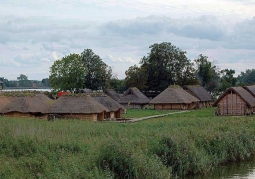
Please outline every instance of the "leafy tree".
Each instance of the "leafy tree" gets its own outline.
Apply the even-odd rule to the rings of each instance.
[[[143,90],[147,88],[146,83],[147,83],[148,75],[146,73],[146,69],[142,68],[144,67],[139,67],[136,65],[129,67],[129,69],[125,72],[126,76],[125,80],[125,84],[127,88],[130,87],[136,87],[141,90]]]
[[[113,76],[109,81],[109,88],[115,89],[117,92],[122,93],[126,90],[125,81],[124,79],[118,79],[117,76]]]
[[[86,72],[86,68],[83,62],[82,61],[81,55],[77,54],[71,54],[67,56],[66,56],[59,60],[56,60],[50,69],[50,74],[49,78],[50,84],[53,88],[55,90],[68,90],[72,92],[73,92],[84,87],[84,83]]]
[[[41,82],[44,87],[50,87],[50,83],[49,78],[44,78],[44,80],[43,78]]]
[[[18,76],[17,79],[19,82],[19,86],[24,87],[31,87],[31,82],[29,81],[27,76],[23,74],[20,74],[19,78]]]
[[[212,93],[216,92],[217,87],[219,79],[219,75],[217,71],[217,67],[210,62],[207,56],[203,56],[201,53],[197,59],[195,59],[196,68],[197,66],[196,73],[197,77],[201,85],[207,89],[210,93]]]
[[[156,43],[150,46],[151,51],[148,56],[141,59],[141,68],[145,69],[145,73],[148,75],[147,82],[148,90],[163,90],[169,86],[174,84],[181,85],[187,85],[190,83],[194,83],[195,77],[193,72],[194,68],[193,68],[191,63],[186,56],[186,52],[180,49],[168,42],[164,42],[159,44]]]
[[[248,69],[244,72],[241,72],[240,76],[239,74],[237,78],[238,82],[236,82],[240,85],[251,85],[255,84],[255,69]]]
[[[85,76],[85,80],[84,81],[85,87],[94,90],[106,89],[108,84],[107,83],[110,79],[112,75],[112,69],[103,62],[101,58],[97,55],[90,49],[86,49],[81,53],[81,57],[87,72]]]
[[[221,70],[220,73],[221,74],[220,83],[218,89],[218,90],[220,93],[225,91],[227,88],[232,87],[236,85],[237,79],[235,76],[234,78],[235,70],[229,69],[223,69],[225,70]]]

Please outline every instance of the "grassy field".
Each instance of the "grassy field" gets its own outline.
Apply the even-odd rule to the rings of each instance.
[[[122,117],[125,118],[139,118],[144,117],[157,115],[169,113],[175,112],[178,110],[155,110],[152,108],[148,108],[150,109],[128,109],[126,114],[122,114]]]
[[[176,176],[193,175],[199,173],[205,173],[212,169],[216,166],[230,161],[243,160],[254,154],[255,150],[255,116],[239,117],[222,117],[214,116],[215,109],[208,109],[196,110],[189,113],[175,114],[170,116],[148,120],[136,123],[123,123],[89,122],[74,120],[61,120],[53,122],[45,121],[41,121],[37,119],[17,119],[0,117],[0,178],[117,178],[173,178]]]

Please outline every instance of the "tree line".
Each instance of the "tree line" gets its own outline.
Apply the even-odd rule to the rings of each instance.
[[[3,89],[4,87],[11,88],[38,88],[43,87],[48,88],[50,87],[49,78],[45,78],[41,80],[29,80],[27,76],[23,74],[19,74],[21,75],[17,77],[17,80],[9,80],[3,77],[0,77],[0,81],[3,82]]]
[[[94,90],[103,90],[109,88],[113,88],[119,92],[123,92],[130,87],[136,87],[143,91],[162,91],[170,85],[178,85],[182,86],[187,85],[200,85],[204,87],[212,94],[216,96],[224,91],[229,87],[233,86],[250,85],[255,84],[255,69],[249,69],[235,77],[235,69],[220,69],[206,55],[201,54],[193,61],[187,58],[187,53],[169,42],[163,42],[161,43],[156,43],[150,46],[150,51],[147,56],[142,57],[138,65],[134,65],[128,68],[125,72],[125,79],[118,79],[117,75],[113,74],[111,67],[104,63],[100,56],[96,54],[90,49],[86,49],[79,54],[70,54],[54,62],[54,63],[50,68],[50,73],[49,78],[42,80],[42,83],[48,83],[55,91],[64,90],[68,90],[72,92],[78,91],[81,89],[88,88]],[[19,76],[18,81],[25,82],[24,76]],[[3,78],[0,78],[1,81],[5,82]]]

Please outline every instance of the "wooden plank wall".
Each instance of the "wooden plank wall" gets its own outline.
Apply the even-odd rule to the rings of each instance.
[[[250,109],[248,107],[246,103],[240,96],[232,92],[224,96],[218,104],[218,111],[219,115],[244,115],[250,113]]]

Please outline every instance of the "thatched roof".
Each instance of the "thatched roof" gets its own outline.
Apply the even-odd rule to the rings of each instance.
[[[247,91],[243,88],[241,87],[230,87],[232,88],[228,88],[216,101],[213,105],[215,108],[217,105],[224,96],[232,92],[236,93],[238,95],[246,102],[248,106],[253,107],[255,107],[255,98]]]
[[[130,89],[126,90],[122,97],[119,97],[121,98],[117,101],[121,104],[131,103],[136,104],[145,104],[149,103],[150,99],[143,94],[138,88],[132,87],[134,88],[128,88]]]
[[[50,109],[49,112],[52,113],[64,114],[68,113],[79,114],[91,114],[100,113],[104,111],[109,112],[109,109],[108,109],[104,106],[98,102],[90,96],[83,94],[80,94],[76,95],[64,95],[60,97],[52,104]]]
[[[120,95],[113,89],[107,89],[106,91],[105,89],[105,94],[106,94],[112,98],[114,100],[119,100],[120,99]]]
[[[0,96],[0,113],[3,113],[3,109],[6,105],[10,103],[10,101],[9,97],[5,96]]]
[[[199,100],[203,102],[207,101],[211,101],[212,99],[211,95],[206,91],[204,87],[200,86],[196,86],[198,85],[194,86],[184,86],[183,89],[190,93],[192,95],[199,99]]]
[[[100,94],[102,95],[94,96],[92,97],[98,102],[106,107],[111,111],[118,111],[120,109],[126,109],[123,106],[108,96],[109,95],[104,94]]]
[[[247,86],[243,87],[245,89],[253,96],[255,97],[255,85],[251,86]]]
[[[82,94],[83,93],[88,93],[88,94],[93,92],[91,89],[85,88],[80,90]]]
[[[182,88],[178,86],[170,86],[162,92],[157,96],[151,100],[149,104],[185,104],[189,104],[194,102],[198,102],[201,101],[187,92]]]
[[[34,94],[30,96],[22,96],[16,95],[10,96],[1,96],[0,99],[7,102],[8,103],[1,108],[0,109],[0,113],[16,112],[25,113],[46,113],[48,112],[48,108],[52,100],[43,94]]]

